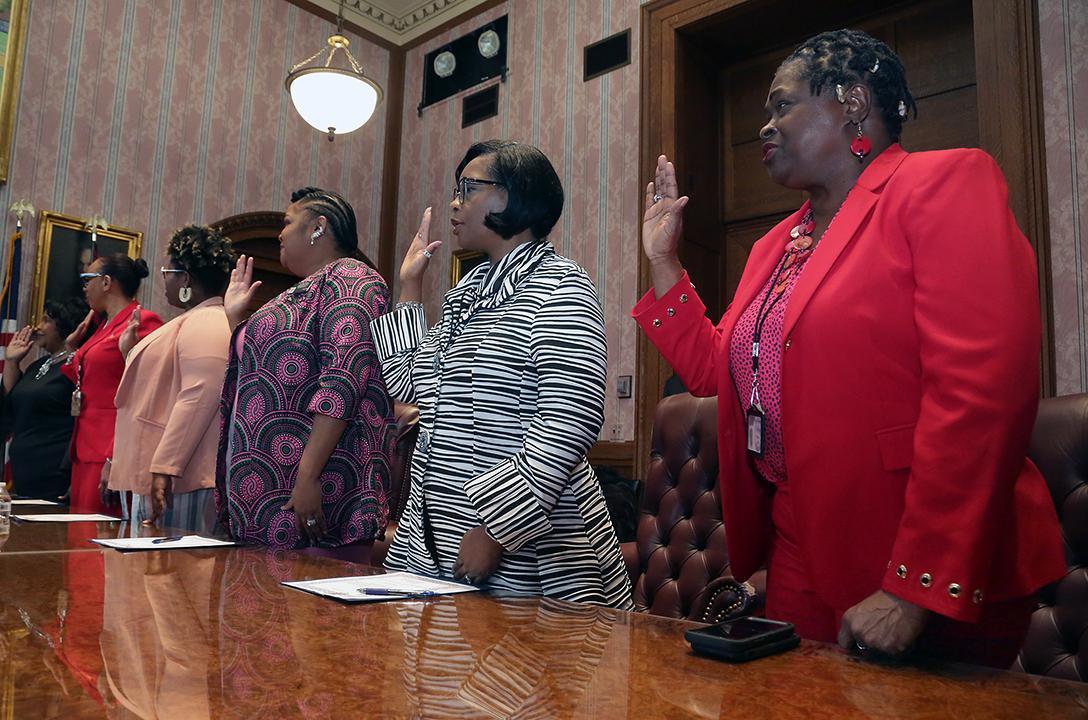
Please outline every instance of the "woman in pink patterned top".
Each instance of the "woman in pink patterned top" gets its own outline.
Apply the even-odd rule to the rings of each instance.
[[[370,322],[388,309],[389,293],[384,281],[358,249],[355,213],[340,195],[311,187],[294,192],[279,238],[281,264],[304,279],[264,305],[245,321],[246,310],[260,283],[252,281],[253,259],[241,256],[223,301],[233,336],[222,400],[223,431],[217,475],[217,506],[221,523],[237,539],[282,548],[333,548],[353,545],[353,551],[337,555],[365,562],[372,540],[383,532],[386,523],[392,410],[371,336]]]

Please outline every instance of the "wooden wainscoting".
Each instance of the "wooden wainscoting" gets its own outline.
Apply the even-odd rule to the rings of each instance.
[[[635,459],[636,445],[635,441],[619,442],[611,442],[599,441],[590,450],[588,457],[591,465],[608,465],[621,475],[629,479],[637,479],[635,472]]]

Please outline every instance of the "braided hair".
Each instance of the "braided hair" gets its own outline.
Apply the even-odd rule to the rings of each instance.
[[[291,203],[297,203],[317,215],[325,216],[328,224],[327,229],[331,232],[338,249],[345,255],[364,262],[373,269],[377,269],[373,262],[359,249],[356,216],[352,206],[338,193],[308,186],[299,189],[291,194]]]
[[[167,253],[178,268],[184,270],[199,283],[204,291],[213,295],[222,294],[226,289],[236,258],[230,239],[226,237],[217,229],[207,226],[194,224],[180,228],[170,238],[167,249]]]
[[[865,84],[872,92],[886,129],[893,140],[898,140],[908,112],[917,118],[917,108],[906,82],[904,68],[900,59],[885,43],[862,31],[842,29],[822,33],[810,38],[797,47],[781,65],[799,62],[801,78],[809,81],[811,94],[816,95],[839,84],[845,87],[854,84]]]

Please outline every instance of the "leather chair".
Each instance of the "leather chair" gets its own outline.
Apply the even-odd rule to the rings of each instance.
[[[1088,394],[1079,394],[1041,400],[1028,454],[1045,477],[1057,510],[1062,529],[1068,572],[1062,579],[1042,591],[1038,608],[1034,613],[1024,646],[1013,668],[1026,672],[1077,681],[1088,681],[1088,541]]]
[[[716,398],[697,398],[684,393],[663,398],[657,406],[651,445],[651,457],[642,496],[636,541],[621,545],[631,582],[636,609],[658,615],[701,620],[706,600],[708,584],[718,578],[730,576],[725,534],[721,516],[718,486]]]
[[[370,561],[372,565],[380,566],[384,559],[400,518],[407,504],[411,485],[410,468],[419,429],[418,424],[419,412],[417,406],[396,402],[394,406],[395,423],[393,429],[395,440],[393,455],[390,459],[390,490],[388,498],[390,509],[388,522],[383,538],[374,541]]]

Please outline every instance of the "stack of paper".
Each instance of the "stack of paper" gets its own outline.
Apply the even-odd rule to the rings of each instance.
[[[198,535],[185,535],[185,536],[126,538],[117,539],[109,538],[92,539],[91,541],[100,545],[121,551],[152,551],[202,548],[225,547],[236,546],[236,542],[203,537]]]
[[[384,574],[333,578],[308,581],[282,582],[283,585],[321,596],[348,602],[371,602],[425,598],[434,596],[479,591],[478,587],[404,572],[393,572]]]
[[[25,522],[58,522],[62,523],[71,522],[120,522],[121,518],[113,517],[100,514],[87,514],[70,513],[66,514],[13,514],[11,518]]]

